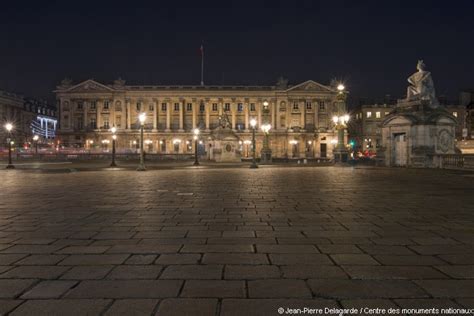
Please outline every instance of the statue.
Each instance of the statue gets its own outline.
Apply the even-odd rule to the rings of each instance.
[[[436,98],[434,84],[430,72],[425,70],[425,65],[422,60],[419,60],[417,66],[418,72],[411,75],[408,79],[410,85],[407,90],[407,101],[418,100],[424,100],[429,101],[430,106],[436,106],[439,104]]]
[[[222,116],[219,116],[219,123],[222,128],[228,128],[232,129],[232,125],[226,113],[223,113]]]
[[[277,81],[276,86],[279,89],[284,89],[284,90],[288,88],[288,79],[284,78],[285,77],[280,76]]]
[[[61,89],[66,89],[72,86],[72,80],[69,78],[65,78],[59,83],[61,84],[57,87]]]
[[[119,77],[118,79],[114,80],[113,85],[115,87],[123,87],[125,84],[125,80],[123,80],[123,79]]]

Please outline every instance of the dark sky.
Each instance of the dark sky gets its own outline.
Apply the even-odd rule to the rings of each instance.
[[[310,79],[325,83],[334,78],[343,79],[354,97],[380,97],[386,94],[401,96],[406,92],[406,78],[415,71],[417,59],[422,58],[433,75],[438,95],[447,95],[452,99],[457,98],[460,89],[474,88],[474,2],[469,0],[445,1],[276,1],[149,1],[56,1],[4,1],[0,13],[0,88],[39,97],[52,98],[52,91],[62,78],[69,77],[75,82],[91,78],[107,83],[120,76],[130,84],[200,84],[200,62],[199,47],[203,39],[205,50],[205,84],[274,84],[278,76],[283,75],[293,84]]]

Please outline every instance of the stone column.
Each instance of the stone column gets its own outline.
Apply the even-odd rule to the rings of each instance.
[[[101,117],[101,112],[100,114],[102,101],[96,101],[96,129],[100,130],[101,126],[102,127],[100,123]]]
[[[193,102],[192,107],[192,129],[195,130],[193,129],[197,128],[197,114],[198,106],[200,106],[200,103],[198,102]]]
[[[205,105],[205,125],[206,131],[209,131],[210,129],[210,115],[211,107],[210,109],[211,104],[207,103]]]
[[[83,101],[83,112],[84,112],[83,116],[84,120],[83,125],[83,129],[87,129],[88,127],[88,115],[87,111],[88,111],[86,102]]]
[[[306,112],[306,105],[305,101],[301,101],[303,102],[299,102],[300,106],[300,112],[301,116],[300,121],[301,129],[305,130],[306,121],[305,123],[306,117],[305,118]]]
[[[153,130],[157,131],[157,110],[158,104],[153,101],[152,100],[153,108]]]
[[[313,103],[314,119],[314,128],[316,132],[319,131],[319,119],[318,115],[319,109],[319,102],[314,101]]]
[[[231,103],[231,119],[232,129],[235,130],[236,128],[236,105],[233,101],[233,103]]]
[[[276,101],[270,103],[270,107],[271,123],[272,129],[276,129],[277,128],[276,123],[276,116],[277,106]]]
[[[184,131],[184,113],[185,101],[181,101],[179,105],[180,106],[179,111],[179,131],[182,132]]]
[[[171,110],[172,102],[167,102],[166,113],[166,132],[170,132],[171,130]]]
[[[223,103],[225,102],[219,101],[218,104],[218,115],[221,116],[222,116],[223,112],[223,105],[224,107]]]
[[[126,118],[127,122],[126,129],[131,129],[131,100],[126,100]]]
[[[273,128],[275,129],[279,129],[281,128],[280,107],[279,103],[282,101],[277,100],[275,106],[275,111],[276,121],[275,125],[276,124]]]
[[[245,125],[245,131],[249,131],[249,121],[250,103],[248,102],[244,104],[244,109]]]
[[[257,102],[259,103],[256,103],[257,109],[257,128],[260,128],[262,124],[262,106],[261,102]]]
[[[113,99],[109,100],[109,117],[111,117],[111,119],[109,119],[109,124],[111,124],[110,127],[116,126],[116,118],[115,105],[115,101],[116,100]]]

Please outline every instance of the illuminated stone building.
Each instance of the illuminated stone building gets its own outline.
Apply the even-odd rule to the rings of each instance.
[[[263,135],[259,128],[265,123],[271,124],[269,139],[273,157],[287,158],[324,157],[331,158],[334,142],[337,138],[331,116],[345,111],[345,102],[337,97],[339,93],[335,87],[323,85],[310,80],[296,85],[288,85],[286,80],[280,79],[275,86],[233,86],[205,85],[201,86],[159,85],[148,86],[126,85],[124,81],[119,79],[110,84],[103,84],[93,80],[89,80],[73,85],[70,80],[64,80],[55,91],[59,107],[59,128],[58,135],[63,147],[74,147],[100,151],[109,148],[111,136],[110,129],[113,125],[118,129],[117,136],[118,152],[136,152],[139,142],[139,129],[138,114],[146,112],[144,149],[149,153],[178,154],[193,153],[193,129],[200,128],[200,153],[209,152],[209,135],[220,123],[220,119],[225,113],[231,126],[240,139],[242,157],[249,157],[251,133],[249,122],[254,117],[257,121],[257,154],[261,151]]]
[[[5,131],[3,127],[5,123],[10,123],[14,125],[13,136],[18,145],[24,143],[31,142],[33,136],[38,134],[40,143],[47,143],[55,137],[56,123],[57,123],[56,114],[56,108],[44,101],[31,98],[27,98],[21,95],[4,91],[0,91],[0,121],[1,125],[0,132],[0,137],[4,138]]]

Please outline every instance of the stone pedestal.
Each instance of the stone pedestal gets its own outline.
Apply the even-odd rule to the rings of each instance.
[[[382,122],[382,150],[379,151],[379,162],[386,166],[427,167],[436,167],[436,155],[443,154],[455,154],[455,128],[458,121],[447,110],[440,106],[434,107],[427,101],[421,100],[410,101],[400,100],[395,110]]]
[[[269,148],[265,148],[261,150],[261,159],[260,164],[271,164],[272,162],[272,150]]]
[[[239,137],[229,128],[220,126],[211,132],[210,151],[210,159],[219,162],[241,162],[241,155],[239,141]]]

